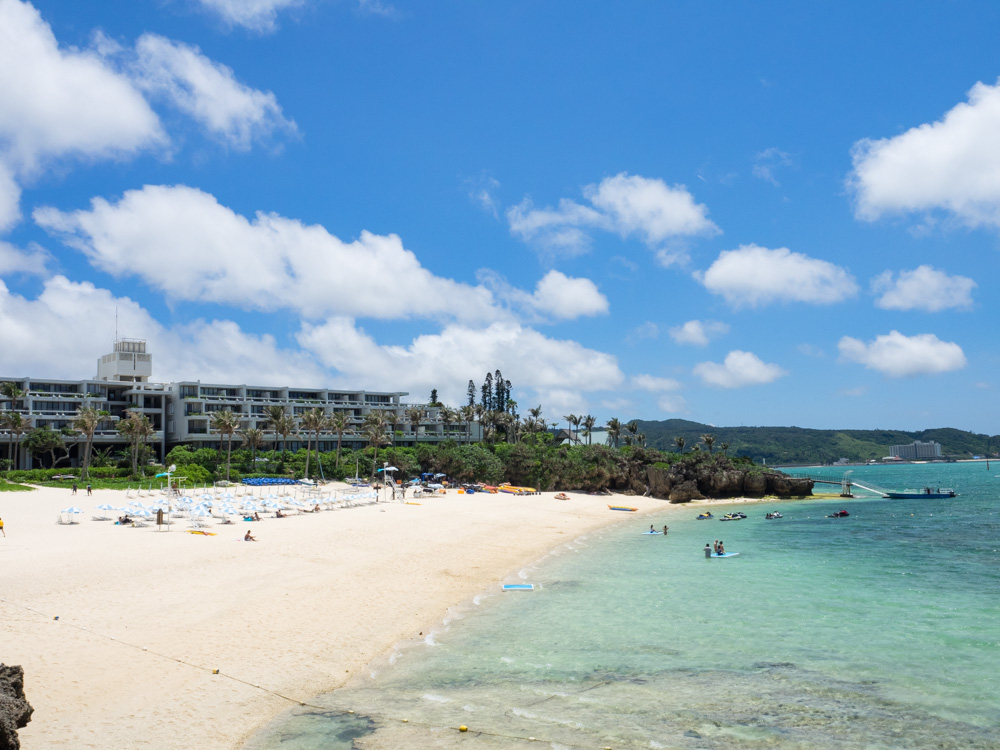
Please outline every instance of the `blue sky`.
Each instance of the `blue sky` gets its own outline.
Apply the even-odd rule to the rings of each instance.
[[[540,404],[550,422],[570,413],[629,419],[683,418],[719,425],[918,429],[948,426],[994,434],[1000,357],[995,341],[1000,221],[1000,5],[979,2],[880,4],[852,2],[417,2],[378,0],[137,0],[102,2],[0,0],[0,374],[89,378],[116,333],[150,341],[156,379],[408,391],[417,403],[435,388],[450,405],[464,404],[466,384],[501,368],[522,411]]]

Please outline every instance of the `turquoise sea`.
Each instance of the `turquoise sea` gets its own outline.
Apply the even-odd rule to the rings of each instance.
[[[1000,749],[1000,461],[989,472],[983,463],[852,467],[854,480],[893,490],[935,485],[955,488],[960,497],[948,500],[833,499],[741,505],[748,518],[738,522],[698,521],[696,508],[636,519],[574,541],[519,574],[537,590],[503,594],[486,591],[424,641],[400,645],[391,656],[372,666],[370,679],[316,699],[323,710],[296,709],[258,735],[248,746],[260,750],[352,747],[352,743],[382,747],[582,748],[777,749]],[[739,557],[707,560],[701,548],[719,537]],[[789,469],[793,473],[839,479],[844,469]],[[671,525],[668,536],[641,535],[650,523]],[[841,507],[850,511],[848,518],[826,518]],[[781,510],[783,519],[764,520],[769,510]]]

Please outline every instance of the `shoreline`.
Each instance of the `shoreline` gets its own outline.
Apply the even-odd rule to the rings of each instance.
[[[123,491],[95,490],[93,497],[43,487],[32,492],[0,494],[0,511],[8,535],[0,541],[3,569],[3,662],[24,666],[26,695],[36,712],[19,735],[25,747],[106,747],[187,748],[196,735],[199,747],[237,750],[287,709],[341,687],[397,644],[439,625],[452,609],[585,533],[654,512],[687,508],[654,498],[570,493],[570,501],[558,501],[551,492],[531,496],[446,494],[417,499],[422,505],[383,503],[260,522],[225,525],[209,520],[213,538],[185,533],[186,521],[176,521],[170,531],[126,527],[89,519],[97,504],[126,505]],[[57,525],[58,511],[74,503],[86,511],[79,524]],[[639,508],[637,513],[614,513],[606,505],[622,503]],[[241,542],[248,527],[260,542]]]

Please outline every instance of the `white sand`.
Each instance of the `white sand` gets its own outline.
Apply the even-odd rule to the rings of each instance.
[[[571,493],[569,501],[554,500],[554,492],[535,496],[448,494],[418,499],[421,505],[387,503],[228,526],[209,520],[210,537],[186,533],[187,523],[178,520],[169,532],[90,520],[97,504],[125,505],[124,492],[95,490],[93,497],[43,488],[29,493],[0,493],[0,512],[8,535],[0,541],[0,662],[24,666],[27,697],[36,711],[20,736],[23,748],[237,748],[255,731],[286,709],[335,688],[402,639],[414,637],[441,622],[448,608],[515,577],[516,570],[589,530],[652,511],[678,507],[650,498],[593,496]],[[78,525],[58,525],[59,510],[74,504],[85,510]],[[636,514],[609,511],[608,503],[639,507]],[[255,544],[241,541],[248,527],[259,538]]]

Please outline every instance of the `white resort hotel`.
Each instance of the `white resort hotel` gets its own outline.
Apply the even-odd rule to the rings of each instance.
[[[327,417],[346,412],[354,429],[343,435],[342,447],[359,449],[368,444],[359,431],[367,414],[376,409],[387,412],[394,436],[393,445],[403,447],[422,442],[437,443],[447,439],[462,440],[467,434],[467,425],[442,421],[440,407],[403,402],[406,392],[377,392],[252,385],[210,384],[193,381],[151,383],[152,359],[143,340],[117,339],[111,352],[98,359],[96,378],[84,380],[59,380],[30,377],[9,377],[0,373],[0,383],[11,382],[25,394],[14,402],[0,394],[0,410],[19,413],[22,418],[22,433],[12,435],[5,422],[0,428],[0,457],[10,458],[12,440],[23,441],[28,430],[47,426],[57,431],[70,426],[81,405],[109,412],[110,416],[94,434],[94,449],[127,444],[115,427],[127,410],[147,415],[155,431],[150,443],[161,462],[172,447],[183,444],[196,448],[221,448],[221,437],[209,429],[212,412],[229,410],[240,417],[241,431],[253,428],[268,430],[267,408],[280,405],[294,419],[319,406]],[[320,451],[336,450],[337,434],[329,432],[320,434]],[[305,445],[304,438],[292,433],[288,436],[287,447],[292,452]],[[31,468],[32,457],[21,449],[17,468]],[[420,421],[414,425],[406,411],[416,409],[423,411]],[[72,463],[79,464],[79,447],[70,449]]]

